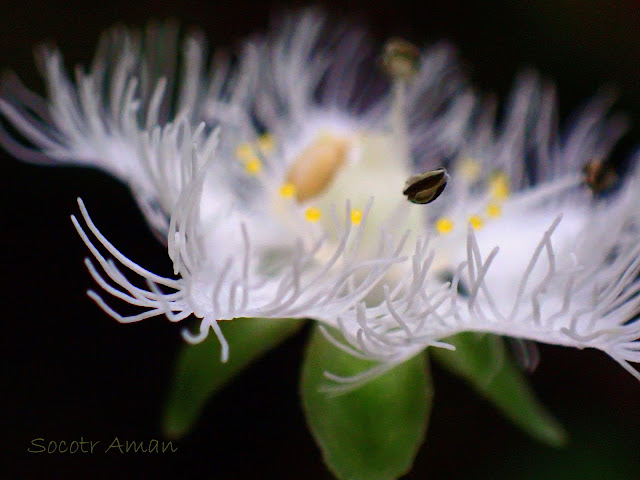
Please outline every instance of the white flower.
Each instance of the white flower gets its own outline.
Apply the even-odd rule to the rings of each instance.
[[[122,318],[95,292],[88,293],[108,314],[125,323],[163,314],[173,322],[193,315],[201,319],[199,332],[183,331],[188,342],[202,341],[212,328],[223,345],[223,360],[230,354],[217,322],[242,317],[314,319],[335,330],[322,330],[333,343],[354,355],[379,360],[381,365],[356,378],[329,377],[344,384],[363,381],[431,346],[448,346],[442,340],[461,331],[488,332],[561,345],[602,349],[640,379],[628,362],[640,362],[639,282],[640,178],[633,172],[618,191],[600,198],[584,185],[583,165],[606,156],[626,126],[620,118],[606,118],[607,100],[594,100],[563,133],[556,132],[554,92],[529,74],[519,80],[502,121],[496,124],[494,108],[477,100],[455,66],[453,55],[446,46],[416,54],[402,43],[393,44],[402,68],[391,68],[391,81],[367,64],[366,43],[360,33],[348,30],[332,33],[316,13],[286,19],[275,34],[251,44],[231,82],[235,93],[228,99],[215,79],[228,77],[224,68],[209,85],[201,79],[201,46],[187,48],[187,74],[178,85],[178,106],[160,119],[158,104],[170,104],[172,96],[162,96],[166,76],[146,76],[147,67],[125,68],[136,49],[126,48],[112,56],[98,55],[104,66],[79,82],[78,91],[62,77],[58,62],[50,59],[51,123],[35,125],[28,94],[0,102],[5,118],[47,156],[66,161],[91,162],[112,172],[131,185],[152,225],[165,236],[177,279],[155,276],[124,256],[98,231],[80,200],[85,229],[74,216],[73,222],[99,265],[86,261],[91,275],[108,294],[142,308],[140,314]],[[426,206],[410,204],[401,193],[409,175],[445,162],[452,176],[440,199]],[[147,289],[136,286],[99,247],[147,282]],[[112,85],[110,97],[101,97],[94,83]]]

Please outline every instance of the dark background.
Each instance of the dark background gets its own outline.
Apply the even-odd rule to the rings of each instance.
[[[120,325],[101,312],[83,293],[93,284],[81,261],[87,253],[72,226],[68,215],[77,212],[76,197],[83,197],[99,227],[123,252],[150,270],[168,274],[170,266],[166,253],[149,232],[126,188],[100,172],[88,169],[34,167],[19,162],[0,151],[2,223],[0,242],[2,271],[2,434],[0,475],[4,478],[162,478],[175,475],[221,479],[270,478],[330,478],[308,431],[297,398],[297,379],[305,335],[298,335],[254,365],[214,399],[195,432],[179,444],[179,451],[171,455],[28,455],[29,441],[40,436],[48,440],[100,440],[103,447],[116,436],[123,440],[161,439],[158,425],[161,403],[180,341],[178,328],[161,317],[132,325]],[[504,97],[517,71],[531,65],[557,82],[563,118],[604,84],[617,86],[621,95],[618,106],[636,121],[640,118],[640,9],[637,1],[563,0],[463,2],[459,0],[405,5],[397,1],[321,2],[335,18],[348,15],[371,30],[376,41],[396,34],[422,44],[445,38],[457,45],[475,83]],[[561,452],[535,444],[455,379],[435,367],[436,401],[427,439],[408,478],[581,478],[634,479],[640,476],[640,384],[603,354],[543,346],[541,364],[531,379],[541,399],[567,426],[573,443]],[[45,40],[58,44],[69,66],[90,61],[99,33],[116,22],[142,27],[149,19],[177,18],[185,26],[201,26],[211,43],[233,47],[243,36],[265,29],[272,13],[293,4],[245,1],[135,2],[63,2],[27,0],[0,4],[0,64],[16,71],[28,86],[43,91],[31,55],[33,46]],[[636,128],[616,152],[622,158],[640,137]]]

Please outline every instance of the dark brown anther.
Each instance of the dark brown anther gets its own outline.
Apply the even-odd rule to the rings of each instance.
[[[598,194],[602,192],[610,189],[615,185],[618,180],[618,176],[611,165],[601,160],[594,159],[587,163],[583,168],[584,182],[591,190],[594,194]]]
[[[449,178],[447,171],[443,167],[420,174],[411,176],[406,182],[403,194],[407,196],[408,200],[413,203],[420,204],[427,204],[438,198],[445,188]]]

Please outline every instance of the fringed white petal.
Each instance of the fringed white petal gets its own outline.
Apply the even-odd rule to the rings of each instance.
[[[574,256],[575,264],[560,268],[552,242],[555,231],[562,219],[559,215],[543,234],[514,286],[514,293],[506,295],[486,278],[500,252],[497,246],[483,259],[474,230],[469,226],[467,241],[467,259],[459,265],[450,284],[434,287],[423,281],[432,259],[431,253],[419,269],[415,267],[425,256],[424,250],[414,255],[414,269],[411,278],[395,296],[385,289],[385,302],[376,308],[368,308],[362,303],[350,312],[351,317],[342,314],[339,326],[343,338],[357,354],[394,364],[430,346],[443,346],[442,339],[463,331],[484,332],[579,348],[596,348],[608,354],[638,378],[639,374],[629,363],[639,363],[640,337],[640,279],[640,248],[638,244],[613,238],[600,246],[603,252],[616,252],[613,257],[594,252],[592,256]],[[463,278],[469,295],[459,295],[458,285]],[[532,274],[540,266],[543,270]]]
[[[331,29],[324,15],[314,10],[309,10],[300,15],[284,17],[271,31],[263,47],[264,55],[263,77],[257,92],[256,111],[259,122],[279,137],[291,139],[304,134],[305,127],[313,124],[316,117],[329,116],[340,122],[347,116],[357,129],[376,131],[394,128],[389,123],[397,104],[391,78],[380,69],[377,55],[364,31],[343,25]],[[423,165],[432,164],[434,158],[448,158],[456,153],[463,143],[463,134],[471,115],[475,100],[460,69],[454,49],[445,43],[422,51],[417,73],[403,89],[403,115],[407,119],[408,142],[417,163]]]
[[[46,101],[29,91],[12,75],[5,76],[0,101],[0,117],[16,132],[13,136],[0,127],[0,144],[26,161],[74,163],[96,166],[114,175],[131,186],[146,211],[152,201],[160,202],[166,216],[171,214],[170,205],[176,200],[175,185],[163,185],[174,174],[167,159],[149,159],[157,150],[156,142],[162,136],[164,141],[175,142],[165,131],[161,136],[153,129],[163,129],[171,120],[176,137],[206,116],[213,125],[246,122],[246,114],[240,120],[229,112],[245,109],[254,88],[258,66],[256,50],[252,43],[247,44],[236,68],[229,67],[230,60],[223,57],[217,58],[210,74],[205,72],[206,44],[199,34],[186,37],[181,51],[178,27],[171,23],[149,25],[144,34],[118,27],[102,35],[91,69],[87,72],[77,66],[74,83],[65,73],[61,53],[43,48],[41,55],[48,94]],[[192,141],[199,141],[200,130],[195,130]],[[174,153],[164,147],[164,154]],[[159,222],[151,218],[152,225]],[[176,79],[179,70],[182,77]]]
[[[524,72],[517,80],[499,123],[496,119],[496,102],[490,99],[481,104],[475,105],[471,121],[461,135],[465,141],[458,154],[458,160],[472,159],[480,164],[483,172],[502,170],[508,175],[512,188],[516,190],[578,172],[588,161],[605,159],[609,156],[614,145],[627,130],[628,126],[625,118],[621,115],[607,116],[612,103],[611,95],[603,94],[597,96],[576,113],[563,131],[558,131],[557,120],[557,102],[554,87],[544,83],[532,72]]]
[[[182,277],[177,280],[160,277],[140,267],[120,252],[104,237],[93,223],[83,203],[79,200],[82,216],[91,234],[114,258],[147,283],[149,290],[137,287],[110,261],[103,256],[74,216],[72,220],[81,237],[102,268],[109,282],[88,259],[86,263],[92,276],[104,291],[118,299],[144,309],[142,313],[129,316],[121,316],[95,292],[90,291],[88,295],[107,313],[124,324],[164,314],[172,321],[179,321],[193,313],[202,319],[199,335],[195,335],[185,332],[185,339],[191,342],[203,341],[211,326],[224,344],[217,330],[216,320],[243,317],[282,318],[316,318],[336,327],[332,319],[363,299],[385,276],[391,266],[405,260],[401,253],[406,236],[397,242],[381,237],[380,248],[375,258],[370,260],[357,260],[355,239],[359,231],[354,232],[350,222],[335,225],[336,241],[331,243],[333,252],[325,263],[319,264],[315,254],[330,240],[324,236],[308,249],[299,239],[290,267],[277,276],[265,277],[253,273],[251,263],[256,261],[245,226],[238,224],[243,243],[242,251],[226,259],[214,259],[219,268],[212,266],[208,257],[212,252],[204,252],[198,242],[199,204],[204,166],[198,171],[191,171],[191,183],[182,193],[171,221],[169,249],[177,272]],[[173,293],[161,293],[158,284],[171,289]],[[350,218],[350,207],[346,205],[346,218]],[[358,229],[364,228],[366,221],[365,217]]]

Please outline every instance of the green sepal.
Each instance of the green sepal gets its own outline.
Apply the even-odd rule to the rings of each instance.
[[[536,397],[524,374],[511,357],[502,338],[494,335],[466,332],[443,340],[457,347],[455,351],[436,348],[429,350],[434,358],[446,368],[463,379],[498,408],[512,422],[537,440],[556,447],[564,446],[568,440],[566,431],[559,423],[542,405]]]
[[[420,354],[397,366],[376,378],[349,391],[336,394],[327,391],[327,386],[337,386],[323,374],[327,372],[342,376],[353,376],[368,370],[377,364],[353,357],[328,342],[316,327],[307,345],[302,369],[301,394],[307,422],[329,468],[341,480],[383,480],[394,479],[409,471],[424,439],[433,398],[433,387],[425,354]]]
[[[162,430],[168,438],[177,439],[188,433],[193,427],[210,397],[252,362],[282,342],[300,329],[305,321],[296,319],[259,319],[239,318],[231,321],[220,322],[221,329],[229,345],[229,359],[225,364],[220,361],[221,346],[215,335],[210,334],[206,340],[196,345],[185,344],[178,354],[172,381],[166,401],[162,421]]]

